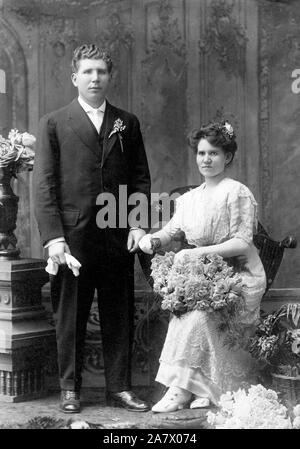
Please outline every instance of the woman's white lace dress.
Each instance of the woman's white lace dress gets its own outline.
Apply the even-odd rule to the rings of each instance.
[[[224,178],[218,185],[212,196],[207,192],[205,183],[179,197],[176,204],[176,211],[170,222],[159,232],[165,232],[170,236],[174,235],[179,229],[183,230],[189,243],[198,247],[219,244],[234,237],[242,239],[250,245],[247,257],[247,263],[240,274],[245,285],[243,295],[246,305],[246,310],[240,320],[250,329],[258,322],[261,298],[265,290],[266,282],[264,269],[253,242],[253,234],[257,225],[257,204],[250,190],[244,185],[239,182],[229,178]],[[217,403],[221,393],[228,390],[237,389],[244,381],[252,383],[255,378],[255,363],[249,353],[241,349],[230,349],[225,343],[226,334],[218,330],[217,323],[208,312],[201,311],[192,311],[178,318],[172,315],[170,320],[166,338],[160,359],[160,366],[155,380],[167,386],[172,385],[187,389],[197,396],[209,397],[212,402]]]

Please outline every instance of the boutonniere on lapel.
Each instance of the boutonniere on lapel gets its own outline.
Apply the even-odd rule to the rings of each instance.
[[[119,118],[114,121],[114,123],[113,128],[108,137],[108,140],[113,134],[117,133],[121,147],[122,152],[123,152],[123,148],[122,137],[121,132],[126,129],[126,125],[123,125],[123,121]]]

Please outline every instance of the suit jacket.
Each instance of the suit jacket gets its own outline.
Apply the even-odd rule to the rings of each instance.
[[[149,196],[150,192],[150,177],[148,165],[138,119],[132,114],[113,106],[107,102],[103,121],[104,131],[103,149],[100,146],[98,133],[76,98],[70,104],[58,110],[45,115],[40,121],[33,178],[34,186],[35,213],[43,244],[56,237],[65,236],[67,241],[72,235],[79,239],[83,231],[92,218],[95,210],[96,200],[99,193],[108,192],[118,195],[120,185],[127,185],[128,195],[139,191]],[[122,141],[116,132],[109,137],[117,118],[122,120],[125,128],[121,133]],[[118,234],[124,241],[124,231]]]

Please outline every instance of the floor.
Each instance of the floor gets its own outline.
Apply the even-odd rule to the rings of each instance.
[[[82,390],[81,399],[82,409],[80,414],[65,414],[59,410],[59,391],[49,391],[47,397],[40,399],[17,403],[0,402],[0,429],[55,429],[81,427],[105,429],[200,429],[209,427],[206,421],[206,417],[207,409],[203,409],[193,410],[187,409],[172,413],[164,414],[158,414],[150,411],[142,413],[130,412],[122,408],[108,407],[105,405],[104,392],[97,389],[86,388]],[[142,399],[149,399],[149,394],[142,391],[136,391]]]

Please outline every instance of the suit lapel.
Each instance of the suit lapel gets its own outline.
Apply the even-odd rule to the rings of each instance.
[[[109,138],[109,135],[113,129],[113,125],[115,120],[119,117],[117,117],[117,112],[113,106],[111,106],[107,101],[104,120],[105,130],[103,146],[103,148],[102,167],[117,139],[117,133],[112,134]]]
[[[77,99],[74,99],[72,103],[70,104],[68,121],[73,130],[81,140],[95,155],[99,156],[99,136],[97,131],[88,117],[86,113],[79,104]]]

